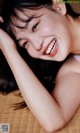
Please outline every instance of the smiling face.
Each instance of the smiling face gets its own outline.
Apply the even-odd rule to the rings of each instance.
[[[65,15],[66,13],[66,9],[64,12],[63,7],[56,6],[51,7],[53,8],[57,11],[56,12],[49,9],[43,7],[43,8],[37,10],[33,10],[25,9],[23,13],[19,11],[17,11],[18,15],[23,19],[27,21],[25,22],[17,20],[19,19],[15,20],[14,18],[15,23],[19,26],[21,27],[25,27],[22,29],[23,28],[12,27],[16,30],[13,31],[15,36],[18,41],[20,46],[25,48],[28,51],[29,55],[35,58],[43,59],[47,60],[51,60],[60,61],[64,60],[69,53],[70,53],[71,47],[71,33],[69,21]],[[31,16],[31,18],[27,17],[30,16]],[[27,22],[28,20],[28,24]],[[15,31],[17,32],[14,32]]]

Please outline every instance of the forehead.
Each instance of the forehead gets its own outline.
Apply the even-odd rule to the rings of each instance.
[[[17,14],[11,17],[13,24],[12,26],[17,26],[15,27],[23,26],[24,23],[27,22],[28,19],[32,16],[33,16],[33,12],[31,10],[26,9],[22,10],[19,10],[21,11],[17,10],[15,11],[16,13]]]
[[[16,10],[16,13],[18,17],[24,20],[30,16],[34,15],[33,14],[33,12],[36,13],[34,9],[34,12],[33,10],[28,9],[24,9],[22,10],[18,11],[20,10]]]
[[[26,9],[16,10],[15,13],[16,11],[16,16],[13,16],[12,19],[16,21],[15,22],[22,20],[22,22],[28,19],[33,16],[34,16],[34,17],[39,15],[44,9],[45,8],[40,8],[42,9],[36,9],[38,10],[34,9],[36,10]]]
[[[25,25],[27,25],[27,23],[32,19],[30,18],[35,18],[39,16],[44,12],[45,8],[40,8],[42,9],[32,10],[28,9],[24,9],[19,11],[20,10],[16,10],[16,16],[12,16],[12,20],[13,24],[11,26],[14,34],[15,34],[24,29]]]

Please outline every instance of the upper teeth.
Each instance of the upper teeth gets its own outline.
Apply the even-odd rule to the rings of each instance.
[[[48,54],[50,54],[53,49],[54,45],[55,45],[56,39],[54,39],[52,43],[51,41],[51,43],[47,49],[45,53]]]

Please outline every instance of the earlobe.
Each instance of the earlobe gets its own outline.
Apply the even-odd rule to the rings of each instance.
[[[67,11],[66,12],[66,7],[65,3],[61,2],[56,2],[58,1],[54,2],[53,3],[53,9],[58,12],[63,13],[61,14],[65,15]]]

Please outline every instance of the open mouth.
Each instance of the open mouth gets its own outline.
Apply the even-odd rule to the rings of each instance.
[[[48,55],[53,56],[56,54],[58,48],[57,45],[57,39],[55,37],[49,44],[44,52],[44,54]]]

